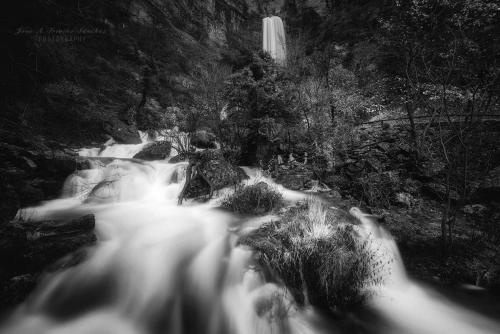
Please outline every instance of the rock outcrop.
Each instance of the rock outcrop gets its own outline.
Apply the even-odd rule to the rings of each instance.
[[[172,147],[170,141],[160,141],[147,145],[143,150],[136,154],[133,158],[138,159],[150,161],[157,160],[163,160],[169,157]]]
[[[92,244],[97,240],[94,232],[95,220],[93,214],[67,220],[49,220],[36,222],[15,220],[5,224],[0,225],[0,287],[0,309],[8,307],[22,301],[33,289],[40,274],[46,270],[51,271],[77,264],[83,258],[84,253],[78,251],[84,247]]]
[[[36,204],[41,201],[55,198],[59,195],[65,180],[76,168],[76,154],[70,149],[61,145],[49,146],[40,141],[25,142],[20,140],[19,142],[13,141],[0,142],[0,159],[2,163],[0,170],[0,185],[3,190],[0,194],[0,222],[12,219],[19,208]]]
[[[205,151],[193,153],[189,159],[189,165],[187,168],[186,184],[180,196],[180,202],[185,198],[196,198],[204,196],[211,196],[213,192],[228,186],[235,185],[248,177],[241,168],[233,165],[227,161],[219,150],[205,150]]]

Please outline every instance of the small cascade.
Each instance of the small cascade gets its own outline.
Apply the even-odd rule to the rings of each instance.
[[[86,148],[80,149],[78,153],[80,156],[91,157],[103,157],[126,158],[132,158],[136,154],[142,150],[147,144],[152,142],[157,138],[151,138],[148,133],[139,131],[141,142],[140,144],[116,144],[113,139],[109,139],[102,147],[98,148]]]
[[[284,26],[281,18],[276,16],[268,17],[263,19],[263,50],[269,53],[274,60],[278,63],[284,65],[286,60],[286,40]]]
[[[38,333],[211,333],[317,333],[298,310],[292,310],[293,300],[284,287],[265,282],[262,274],[254,269],[252,254],[250,250],[235,246],[235,239],[229,231],[229,226],[235,218],[214,209],[213,205],[177,206],[176,197],[181,190],[173,174],[183,167],[183,163],[171,164],[164,162],[143,162],[117,160],[102,168],[105,176],[118,168],[123,174],[107,201],[95,188],[100,188],[99,182],[88,195],[74,194],[70,203],[67,199],[52,201],[38,208],[36,219],[49,218],[59,212],[89,211],[95,214],[100,243],[89,254],[88,260],[78,266],[46,277],[28,303],[17,311],[2,332],[23,334]]]
[[[375,219],[371,216],[363,213],[357,208],[353,208],[349,212],[359,219],[366,237],[370,237],[378,242],[372,243],[375,252],[379,252],[383,258],[391,257],[389,276],[372,302],[372,306],[386,318],[394,327],[384,333],[427,334],[449,333],[460,334],[491,334],[498,333],[500,324],[453,303],[440,294],[415,282],[408,277],[398,248],[394,239],[384,228],[377,224]]]

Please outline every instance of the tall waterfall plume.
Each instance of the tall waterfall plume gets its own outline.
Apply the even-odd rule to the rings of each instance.
[[[280,64],[284,64],[286,59],[286,42],[284,26],[281,18],[276,16],[268,17],[263,19],[263,50],[269,53],[274,60]]]

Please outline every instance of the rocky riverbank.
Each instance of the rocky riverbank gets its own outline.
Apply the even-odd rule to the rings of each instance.
[[[293,161],[271,166],[268,171],[277,182],[290,189],[310,192],[321,197],[328,205],[348,210],[353,206],[358,206],[378,217],[379,223],[390,231],[396,240],[409,273],[416,278],[444,283],[466,283],[491,288],[500,286],[499,246],[496,237],[500,206],[495,200],[499,183],[493,171],[477,189],[476,202],[463,205],[456,220],[453,233],[454,239],[452,247],[443,253],[440,243],[442,205],[440,201],[440,169],[432,169],[424,163],[420,170],[411,164],[412,152],[398,141],[386,137],[381,143],[367,144],[366,148],[352,152],[347,156],[339,155],[334,166],[328,166],[318,157],[311,155],[310,161]],[[0,258],[3,270],[1,274],[3,308],[14,305],[23,300],[44,272],[76,264],[84,257],[81,248],[95,243],[94,220],[92,216],[38,222],[34,224],[14,216],[19,208],[34,205],[42,201],[59,197],[66,177],[75,171],[90,169],[94,164],[91,160],[101,160],[105,165],[114,158],[80,158],[70,147],[45,141],[21,140],[12,136],[0,144],[0,154],[5,163],[1,168],[2,196]],[[191,167],[191,177],[183,192],[185,198],[205,199],[221,188],[237,184],[247,177],[242,169],[230,163],[220,150],[208,149],[193,153],[189,153],[172,158],[172,162],[186,161]],[[163,160],[169,156],[172,144],[167,141],[148,145],[133,158],[140,160]]]
[[[337,155],[334,164],[329,166],[319,157],[310,154],[308,163],[294,161],[268,167],[271,175],[287,188],[298,190],[320,190],[320,196],[331,205],[348,210],[352,206],[360,207],[378,217],[380,224],[388,229],[397,241],[408,270],[412,276],[420,279],[445,283],[464,283],[491,288],[500,288],[500,227],[500,185],[498,174],[500,161],[494,156],[492,162],[499,165],[486,175],[481,183],[476,184],[469,202],[458,204],[458,193],[450,195],[454,206],[459,205],[452,227],[452,242],[448,249],[442,249],[441,236],[441,227],[446,191],[444,184],[444,165],[434,161],[418,158],[412,148],[401,137],[405,127],[376,125],[363,127],[367,140],[358,149]]]
[[[2,162],[0,169],[0,240],[0,312],[22,302],[36,285],[45,272],[52,271],[76,264],[84,257],[83,247],[93,244],[97,240],[94,233],[95,221],[93,215],[53,220],[31,221],[29,214],[15,216],[19,209],[40,204],[43,201],[59,198],[66,178],[76,170],[90,168],[88,159],[78,157],[74,149],[62,144],[47,141],[42,138],[24,139],[12,133],[1,132],[3,142],[0,142],[0,158]]]

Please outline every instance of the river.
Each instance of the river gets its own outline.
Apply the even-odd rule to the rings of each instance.
[[[37,207],[22,210],[19,215],[35,220],[91,213],[95,214],[98,243],[87,251],[87,259],[75,267],[46,275],[30,298],[13,312],[0,328],[1,333],[31,334],[38,333],[105,334],[208,333],[212,334],[291,333],[351,333],[452,334],[500,333],[500,326],[498,322],[468,308],[463,300],[456,302],[434,289],[415,282],[407,276],[395,242],[390,234],[355,208],[350,212],[358,217],[365,232],[375,238],[394,258],[390,276],[366,306],[341,320],[325,314],[309,306],[298,308],[286,288],[265,280],[253,262],[252,251],[236,245],[238,236],[275,217],[268,216],[243,219],[218,209],[218,198],[202,204],[191,202],[179,207],[176,202],[184,181],[185,162],[171,164],[166,161],[141,162],[130,158],[145,145],[114,145],[103,149],[83,149],[79,154],[96,157],[103,156],[120,158],[103,163],[96,159],[92,169],[78,172],[68,177],[60,199],[46,202]],[[305,198],[305,194],[278,187],[289,203]],[[250,178],[247,182],[263,181],[275,185],[272,180],[264,178],[258,170],[246,168]],[[283,314],[275,311],[283,305],[287,308]],[[263,310],[260,306],[267,301],[269,306]]]

